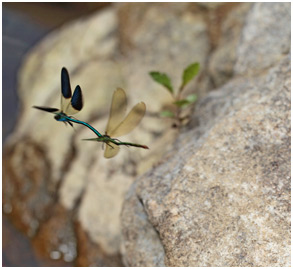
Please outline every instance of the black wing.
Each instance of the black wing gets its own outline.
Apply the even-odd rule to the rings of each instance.
[[[48,112],[53,113],[58,111],[60,110],[56,108],[44,107],[34,106],[32,107],[38,109]]]
[[[75,90],[71,99],[71,101],[67,108],[64,112],[68,115],[72,115],[78,112],[82,109],[83,105],[82,91],[81,90],[80,85],[76,86]]]
[[[71,89],[69,75],[67,69],[64,67],[63,66],[61,73],[61,88],[62,96],[67,99],[70,98],[71,98]]]
[[[64,67],[63,66],[61,73],[61,110],[65,112],[67,109],[72,95],[69,76],[67,69]]]

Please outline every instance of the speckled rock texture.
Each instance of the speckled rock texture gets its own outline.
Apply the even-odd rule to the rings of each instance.
[[[60,259],[83,266],[290,266],[290,114],[290,3],[208,3],[118,3],[87,18],[72,22],[51,33],[28,54],[19,73],[18,91],[22,110],[13,133],[5,143],[3,151],[3,210],[32,241],[39,254],[50,259]],[[128,109],[141,100],[147,104],[147,114],[139,126],[121,140],[147,144],[151,149],[123,148],[114,159],[104,160],[102,145],[80,140],[94,136],[88,129],[77,125],[72,129],[54,120],[52,115],[30,108],[34,105],[58,107],[60,102],[60,70],[64,65],[69,70],[72,88],[79,83],[83,91],[85,107],[75,118],[88,122],[103,133],[106,125],[112,94],[117,87],[125,88],[128,98]],[[201,72],[187,87],[187,93],[197,93],[200,100],[196,105],[189,124],[180,130],[172,128],[172,121],[158,117],[158,113],[171,101],[168,92],[152,81],[148,73],[154,69],[169,74],[175,87],[179,86],[183,69],[193,61],[201,62]]]
[[[225,78],[218,84],[225,83],[220,87],[215,89],[197,104],[191,123],[180,135],[174,144],[174,148],[165,155],[162,163],[136,180],[128,192],[122,211],[123,252],[124,264],[132,266],[290,266],[290,249],[291,243],[290,214],[290,97],[291,74],[290,65],[290,4],[259,3],[251,5],[245,18],[240,40],[234,50],[236,51],[232,75],[230,79]],[[218,62],[212,59],[210,63],[214,65]],[[222,68],[214,68],[219,73]],[[239,33],[234,37],[239,39]],[[231,44],[237,44],[232,39]],[[216,50],[213,55],[218,55]]]

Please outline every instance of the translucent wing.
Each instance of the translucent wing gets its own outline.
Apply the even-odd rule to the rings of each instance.
[[[115,129],[108,133],[107,134],[112,137],[117,137],[128,134],[130,132],[138,125],[144,116],[145,115],[146,107],[146,106],[144,102],[141,102],[134,106],[131,111],[130,111],[126,117]]]
[[[69,103],[64,111],[65,114],[71,115],[75,114],[81,110],[83,106],[83,101],[81,89],[79,85],[77,85],[75,89],[74,93],[71,99],[70,103]]]
[[[106,144],[105,152],[104,153],[104,157],[107,158],[111,158],[117,155],[120,149],[119,146],[110,142],[108,143],[111,145]]]
[[[123,89],[119,88],[117,88],[117,89],[114,93],[112,98],[112,102],[110,112],[110,114],[106,129],[106,134],[108,134],[112,133],[115,128],[121,123],[124,117],[126,112],[127,102],[126,95]]]
[[[64,113],[67,108],[70,102],[72,93],[71,90],[69,75],[67,69],[64,67],[63,66],[61,73],[61,109]]]

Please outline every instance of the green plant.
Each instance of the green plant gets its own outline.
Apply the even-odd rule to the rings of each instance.
[[[171,80],[167,74],[158,72],[157,71],[153,71],[149,73],[153,80],[165,87],[172,96],[173,100],[172,104],[174,105],[174,110],[167,110],[161,111],[160,115],[163,117],[167,117],[172,118],[176,121],[177,125],[182,126],[183,121],[186,117],[181,116],[183,109],[187,108],[190,105],[194,103],[197,99],[197,94],[191,94],[184,98],[182,98],[182,93],[186,85],[198,74],[200,66],[199,63],[196,62],[191,64],[186,68],[184,70],[182,74],[182,81],[180,86],[176,94],[171,82]]]

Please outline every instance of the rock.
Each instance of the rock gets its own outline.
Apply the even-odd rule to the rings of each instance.
[[[290,52],[290,38],[291,28],[288,23],[291,17],[290,10],[290,3],[273,3],[269,4],[265,3],[259,3],[254,5],[251,11],[246,18],[247,24],[243,31],[237,53],[238,57],[235,66],[235,72],[237,75],[242,74],[248,74],[253,75],[261,72],[267,68],[275,65],[276,63]]]
[[[89,267],[89,266],[102,267],[112,267],[114,266],[119,267],[123,266],[121,257],[119,253],[115,253],[111,255],[101,247],[93,242],[91,238],[88,235],[83,229],[78,221],[76,224],[76,235],[79,242],[77,250],[79,254],[76,262],[76,266]]]
[[[222,86],[224,83],[229,81],[229,79],[233,77],[234,73],[234,68],[236,60],[237,48],[240,41],[241,43],[241,31],[243,27],[247,13],[251,7],[251,3],[243,3],[234,7],[233,12],[225,13],[220,15],[223,22],[215,31],[214,35],[218,34],[219,36],[216,46],[211,55],[208,68],[213,84],[215,88]]]
[[[248,13],[245,25],[242,30],[243,38],[237,47],[235,63],[235,75],[222,86],[202,99],[197,106],[190,125],[176,140],[173,151],[169,151],[160,164],[136,180],[126,197],[122,212],[123,258],[127,266],[286,266],[290,266],[290,103],[290,57],[287,49],[290,36],[290,13],[289,4],[273,4],[264,3],[253,5]],[[273,46],[281,38],[280,44]]]
[[[171,78],[174,88],[178,89],[180,85],[182,77],[182,72],[190,63],[197,62],[201,63],[201,72],[205,71],[207,56],[210,50],[210,44],[207,25],[204,14],[197,9],[194,13],[191,8],[194,4],[186,3],[154,3],[150,4],[140,3],[124,4],[120,9],[119,18],[122,27],[120,30],[124,54],[129,58],[130,62],[125,67],[125,74],[128,79],[128,84],[130,88],[142,88],[146,87],[146,91],[141,91],[139,95],[149,102],[153,103],[152,97],[155,95],[159,100],[164,100],[166,104],[170,102],[169,95],[166,91],[162,90],[162,86],[154,83],[148,74],[151,71],[160,71],[168,74]],[[190,82],[186,90],[196,90],[198,95],[203,95],[208,91],[205,80],[199,78]],[[155,112],[162,108],[162,103],[156,103]]]
[[[46,259],[59,260],[63,260],[66,262],[72,262],[76,259],[77,253],[76,248],[77,242],[73,223],[74,217],[74,212],[70,212],[65,208],[59,204],[55,204],[46,213],[46,219],[41,222],[38,230],[36,235],[33,239],[33,243],[34,247],[37,251],[38,255]]]
[[[153,267],[164,266],[164,249],[156,230],[148,219],[144,206],[137,196],[135,192],[136,192],[136,184],[133,184],[126,198],[126,206],[123,207],[122,216],[122,229],[124,237],[122,247],[123,261],[126,266],[143,266],[146,264]]]
[[[18,229],[24,232],[27,236],[31,237],[35,236],[36,232],[39,227],[39,223],[46,218],[46,212],[52,205],[55,198],[54,192],[55,186],[53,182],[48,180],[51,178],[50,164],[43,149],[37,145],[30,139],[23,137],[21,142],[10,145],[6,144],[3,153],[3,169],[5,176],[3,182],[3,212],[9,215],[14,221]]]

